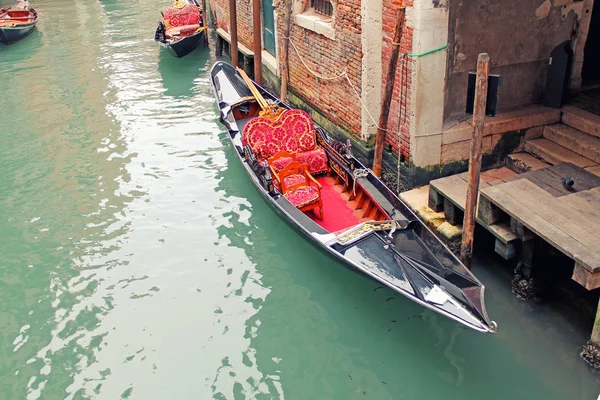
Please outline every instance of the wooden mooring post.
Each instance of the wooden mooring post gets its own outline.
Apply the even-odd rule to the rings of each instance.
[[[288,57],[289,53],[289,40],[290,34],[291,16],[292,0],[285,0],[284,7],[284,24],[283,29],[284,37],[281,45],[282,49],[281,54],[281,61],[280,66],[281,82],[280,97],[281,101],[286,102],[287,100],[287,90],[289,79]]]
[[[392,97],[400,49],[400,44],[402,37],[402,31],[405,19],[405,8],[402,7],[397,10],[396,16],[395,31],[392,46],[392,52],[389,64],[384,95],[382,102],[381,111],[378,124],[378,129],[376,139],[374,159],[373,168],[373,172],[377,177],[381,177],[382,161],[389,111]]]
[[[489,63],[489,55],[486,53],[481,53],[478,57],[474,105],[473,120],[474,129],[473,130],[469,163],[469,175],[467,194],[463,223],[462,238],[460,256],[462,261],[469,270],[471,267],[473,244],[473,240],[475,225],[475,218],[479,189],[481,167],[483,135],[488,87]]]
[[[587,364],[596,369],[600,369],[600,301],[598,307],[595,318],[592,333],[590,339],[587,344],[583,346],[583,349],[580,355],[584,360]]]
[[[261,23],[261,0],[252,0],[253,12],[253,32],[254,72],[254,80],[258,85],[262,85],[262,46]]]
[[[237,11],[236,0],[229,0],[230,24],[230,33],[231,39],[230,50],[230,54],[232,62],[233,67],[238,67],[238,45],[237,22]]]

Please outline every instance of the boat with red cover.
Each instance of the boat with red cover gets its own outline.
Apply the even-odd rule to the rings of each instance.
[[[205,41],[206,37],[206,28],[203,16],[203,12],[197,0],[175,0],[173,4],[162,13],[163,18],[159,21],[155,34],[155,40],[160,46],[165,48],[172,54],[179,58],[187,55]]]
[[[212,68],[211,77],[220,112],[220,116],[243,167],[258,190],[272,207],[296,229],[300,231],[317,246],[355,270],[359,271],[426,307],[481,332],[494,332],[497,325],[488,318],[484,302],[484,286],[453,254],[408,208],[397,196],[353,156],[349,142],[342,143],[335,140],[321,128],[315,125],[310,116],[302,110],[292,109],[249,79],[244,72],[224,62],[216,62]]]
[[[6,44],[11,44],[23,38],[33,31],[38,20],[38,14],[35,9],[29,7],[28,1],[22,1],[13,7],[0,9],[0,42]]]

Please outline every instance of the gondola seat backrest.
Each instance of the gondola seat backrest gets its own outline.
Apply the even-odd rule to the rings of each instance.
[[[16,8],[12,8],[8,10],[8,16],[11,18],[25,18],[30,17],[30,13],[29,11],[25,9]]]
[[[244,145],[248,144],[259,161],[265,161],[282,150],[296,155],[298,162],[307,164],[312,174],[326,172],[328,168],[327,163],[327,156],[325,152],[316,142],[316,133],[312,119],[307,113],[301,110],[285,110],[276,121],[263,117],[257,117],[248,122],[243,130],[242,141]],[[272,166],[278,171],[286,167],[293,159],[280,158],[277,164]]]
[[[188,3],[185,7],[181,8],[173,7],[169,7],[164,11],[163,16],[164,23],[167,30],[176,27],[181,27],[185,26],[194,25],[199,26],[200,21],[199,12],[199,7]]]

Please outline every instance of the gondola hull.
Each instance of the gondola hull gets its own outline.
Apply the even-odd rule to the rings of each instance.
[[[202,30],[194,34],[174,42],[164,41],[157,38],[159,34],[157,27],[157,31],[155,34],[156,42],[163,48],[164,48],[171,54],[178,58],[184,57],[189,54],[193,51],[201,44],[206,42],[206,29]]]
[[[12,44],[22,39],[30,34],[35,28],[38,18],[37,12],[32,8],[28,8],[29,15],[29,19],[16,19],[17,24],[7,24],[11,21],[2,21],[6,24],[0,26],[0,43],[7,44]],[[0,9],[0,15],[9,10],[7,9]],[[24,20],[27,23],[23,23]]]
[[[211,78],[221,116],[221,122],[228,128],[228,136],[243,167],[256,188],[266,200],[290,225],[304,234],[311,242],[348,266],[378,281],[395,291],[424,306],[480,332],[493,332],[497,326],[487,316],[483,299],[484,287],[431,231],[376,177],[348,152],[341,153],[339,144],[318,126],[318,142],[326,151],[333,168],[344,173],[371,198],[376,200],[391,220],[363,222],[344,230],[332,232],[324,228],[294,206],[270,184],[268,173],[264,171],[264,165],[256,160],[248,146],[243,146],[241,138],[245,124],[254,117],[235,119],[233,109],[252,98],[251,92],[237,71],[231,66],[223,62],[216,62],[211,71]],[[285,108],[290,108],[262,88],[258,88],[264,98]]]

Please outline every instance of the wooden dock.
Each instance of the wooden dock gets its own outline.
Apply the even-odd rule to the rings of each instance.
[[[589,290],[600,287],[600,177],[584,169],[569,163],[564,163],[519,174],[505,168],[484,172],[482,178],[477,216],[477,221],[497,238],[496,251],[507,259],[514,257],[520,247],[525,254],[525,265],[530,267],[533,240],[538,238],[545,241],[574,261],[573,279]],[[452,223],[461,223],[467,185],[464,174],[434,180],[430,183],[429,206],[437,211],[445,210]],[[563,178],[572,178],[575,182],[570,189],[563,184]]]

